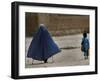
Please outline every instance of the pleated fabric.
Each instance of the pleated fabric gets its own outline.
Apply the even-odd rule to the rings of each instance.
[[[40,25],[40,26],[36,34],[35,33],[35,37],[34,35],[33,38],[30,44],[28,51],[27,57],[32,58],[36,60],[44,61],[45,60],[49,58],[57,53],[61,51],[60,49],[54,41],[53,41],[52,37],[45,26],[46,25]]]

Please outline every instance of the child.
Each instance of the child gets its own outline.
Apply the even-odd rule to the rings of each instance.
[[[83,33],[83,36],[81,44],[81,49],[83,53],[84,51],[84,59],[88,59],[88,57],[89,53],[88,55],[89,47],[89,41],[87,37],[87,33]]]

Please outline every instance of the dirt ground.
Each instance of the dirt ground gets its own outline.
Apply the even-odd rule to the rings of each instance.
[[[53,38],[55,42],[59,47],[61,50],[62,51],[56,54],[52,57],[48,59],[48,63],[44,63],[43,61],[31,60],[33,59],[29,58],[26,57],[25,64],[26,62],[25,66],[26,68],[30,68],[45,67],[52,67],[67,66],[75,66],[79,65],[77,66],[84,65],[89,65],[89,59],[85,60],[83,54],[83,52],[81,52],[81,44],[82,34],[76,34],[78,35],[73,35],[63,36],[53,37]],[[32,39],[32,37],[27,37],[25,41],[26,55],[27,55],[28,48]]]

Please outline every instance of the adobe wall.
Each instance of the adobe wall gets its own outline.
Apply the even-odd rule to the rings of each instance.
[[[67,35],[72,34],[83,33],[84,31],[89,32],[89,16],[77,15],[66,15],[62,14],[64,15],[60,14],[45,14],[37,13],[39,14],[30,13],[30,16],[29,13],[25,15],[29,15],[27,16],[26,17],[26,23],[27,35],[31,35],[32,31],[33,33],[35,29],[36,32],[36,28],[37,30],[39,24],[41,24],[41,23],[46,25],[48,29],[48,30],[52,35],[57,36]]]

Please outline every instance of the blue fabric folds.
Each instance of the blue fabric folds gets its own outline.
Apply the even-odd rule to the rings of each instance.
[[[83,46],[83,50],[81,51],[86,52],[87,52],[89,48],[89,42],[88,38],[83,38],[81,44]]]
[[[33,58],[33,59],[42,61],[43,60],[47,59],[57,53],[61,51],[60,50],[59,48],[55,43],[52,38],[50,34],[44,25],[40,25],[40,26],[37,33],[36,33],[34,37],[33,35],[33,38],[29,47],[27,57]]]

